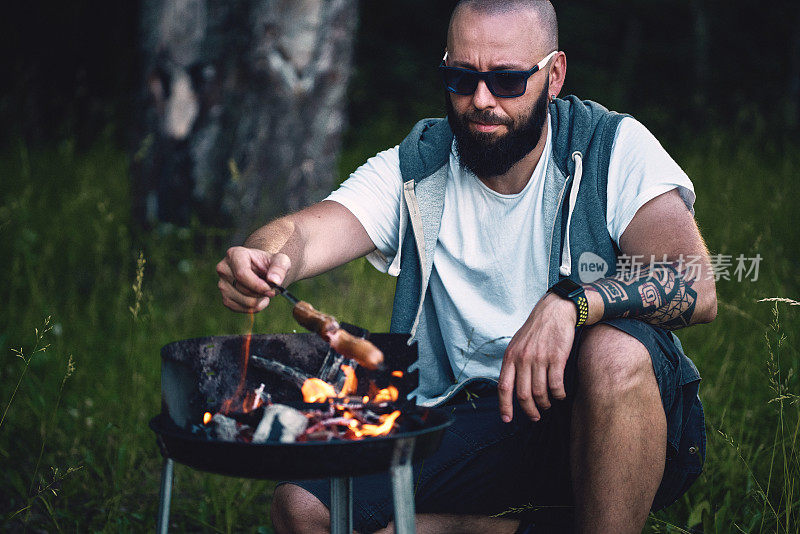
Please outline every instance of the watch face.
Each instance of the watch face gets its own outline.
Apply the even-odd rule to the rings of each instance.
[[[564,292],[564,294],[571,297],[573,293],[577,291],[580,291],[584,288],[569,278],[566,278],[559,281],[554,287],[555,287]]]

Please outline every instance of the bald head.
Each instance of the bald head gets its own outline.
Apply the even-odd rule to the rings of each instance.
[[[448,49],[452,49],[453,29],[453,22],[457,16],[467,10],[480,14],[497,15],[523,11],[531,14],[536,22],[535,32],[531,37],[536,39],[541,47],[549,51],[558,50],[558,27],[556,15],[553,5],[549,0],[461,0],[454,9],[449,23],[447,42]]]

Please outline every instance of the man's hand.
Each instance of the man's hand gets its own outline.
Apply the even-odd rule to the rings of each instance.
[[[277,219],[258,229],[246,241],[244,246],[231,247],[216,269],[220,279],[218,286],[221,292],[224,305],[237,312],[262,311],[276,293],[264,280],[285,286],[292,282],[314,276],[372,252],[375,247],[361,223],[349,210],[339,203],[325,200],[300,211]]]
[[[275,291],[266,283],[265,279],[277,285],[281,285],[291,264],[288,256],[281,253],[271,254],[262,250],[238,246],[228,249],[226,257],[217,264],[216,270],[219,276],[218,286],[222,295],[223,304],[232,310],[238,312],[258,312],[264,309],[269,304],[270,298],[275,296]]]
[[[515,390],[517,399],[525,412],[533,421],[540,420],[540,411],[550,408],[550,395],[556,399],[562,399],[566,396],[563,379],[565,366],[573,344],[577,313],[575,304],[548,292],[536,305],[529,317],[512,339],[505,352],[499,377],[498,388],[500,412],[504,422],[509,422],[513,416],[513,397]]]

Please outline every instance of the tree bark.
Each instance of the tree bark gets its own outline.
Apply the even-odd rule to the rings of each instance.
[[[142,45],[144,74],[142,112],[143,132],[133,161],[135,214],[147,223],[168,222],[184,226],[195,219],[204,225],[233,226],[238,241],[252,228],[283,212],[295,210],[322,198],[333,187],[336,159],[345,122],[345,92],[350,70],[357,11],[357,0],[147,0],[142,7]]]

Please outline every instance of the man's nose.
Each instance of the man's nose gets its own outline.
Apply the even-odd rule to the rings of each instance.
[[[485,109],[495,107],[496,103],[494,95],[490,91],[484,80],[479,80],[475,91],[472,96],[473,104],[476,109]]]

